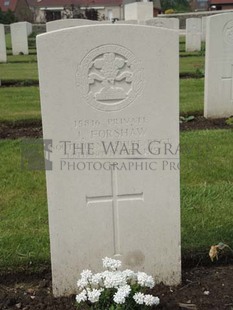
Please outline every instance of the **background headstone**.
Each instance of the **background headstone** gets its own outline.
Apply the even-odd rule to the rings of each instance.
[[[6,62],[7,60],[6,46],[5,35],[4,25],[2,24],[0,24],[0,62]]]
[[[56,296],[75,292],[78,274],[84,269],[89,268],[96,272],[101,270],[101,257],[118,257],[123,261],[124,267],[147,272],[156,277],[156,281],[162,281],[168,285],[179,284],[181,275],[180,246],[179,158],[177,151],[179,143],[179,51],[178,32],[160,28],[134,25],[95,25],[84,27],[76,27],[37,36],[37,44],[44,139],[52,139],[52,153],[50,157],[54,168],[46,174],[47,184],[53,280],[53,289]],[[121,145],[116,152],[106,151],[111,142],[114,147]],[[136,140],[139,151],[134,151],[133,144]],[[165,145],[171,150],[166,152]],[[146,48],[149,42],[150,48]]]
[[[190,18],[186,20],[186,51],[189,52],[196,51],[200,51],[201,49],[202,28],[201,18]]]
[[[12,51],[13,55],[17,55],[21,54],[28,55],[29,52],[28,47],[28,31],[27,22],[18,22],[10,25],[11,33]]]
[[[206,47],[205,74],[205,98],[204,113],[205,117],[209,118],[228,117],[233,115],[233,13],[226,13],[213,16],[207,18]]]
[[[125,20],[136,20],[140,22],[144,22],[145,21],[153,18],[153,2],[133,2],[135,3],[130,3],[125,5],[124,7],[125,13]]]
[[[99,21],[95,21],[86,19],[59,19],[61,20],[57,20],[51,21],[46,23],[46,31],[48,32],[63,29],[72,27],[88,25],[93,24],[97,24],[98,22]]]
[[[149,25],[159,27],[170,29],[177,30],[179,30],[179,19],[177,18],[161,18],[157,17],[159,18],[154,18],[146,21],[146,24]]]
[[[32,29],[32,24],[28,22],[26,22],[27,24],[27,34],[28,36],[31,35],[33,30]]]
[[[208,17],[202,17],[202,41],[205,42],[206,40],[206,22]]]
[[[138,21],[136,20],[118,20],[120,21],[116,21],[115,24],[138,24]]]

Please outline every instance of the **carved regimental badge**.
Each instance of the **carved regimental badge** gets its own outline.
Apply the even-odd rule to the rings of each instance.
[[[233,45],[233,20],[229,21],[225,26],[223,31],[223,35],[225,42],[231,45]]]
[[[116,111],[121,110],[133,102],[142,92],[142,70],[140,64],[136,59],[132,52],[123,47],[116,45],[103,45],[89,52],[84,58],[78,67],[77,76],[77,83],[84,99],[88,104],[97,109],[103,111]]]

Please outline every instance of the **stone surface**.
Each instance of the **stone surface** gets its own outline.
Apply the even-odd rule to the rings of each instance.
[[[138,21],[136,20],[118,20],[120,21],[116,21],[115,24],[138,24]]]
[[[186,20],[186,51],[189,52],[195,51],[199,51],[201,50],[201,46],[202,30],[201,19],[199,18],[191,18]]]
[[[19,23],[14,23],[10,25],[11,33],[12,51],[13,55],[17,55],[21,54],[28,55],[29,52],[28,47],[28,29],[27,22],[17,22]]]
[[[208,17],[202,17],[201,21],[202,19],[202,41],[205,42],[206,40],[206,22]]]
[[[233,115],[233,13],[225,13],[214,16],[208,17],[207,21],[206,36],[206,49],[205,72],[205,100],[204,113],[205,117],[209,118],[228,117]]]
[[[81,26],[93,24],[97,24],[98,22],[99,21],[95,21],[86,19],[59,19],[61,20],[57,20],[49,22],[46,23],[46,31],[48,32],[63,29],[71,27]]]
[[[127,4],[124,6],[125,10],[125,20],[135,20],[139,21],[139,22],[148,20],[153,18],[153,2],[135,2],[133,3]]]
[[[47,184],[53,280],[53,289],[56,296],[75,292],[78,275],[84,269],[89,268],[96,272],[102,270],[101,259],[105,256],[122,259],[124,267],[147,272],[153,275],[156,279],[170,285],[179,283],[181,275],[180,247],[179,156],[177,149],[179,142],[179,73],[178,58],[179,52],[178,32],[155,27],[132,25],[95,25],[84,27],[77,27],[48,33],[37,36],[37,44],[44,139],[52,139],[52,151],[50,155],[52,170],[46,172]]]
[[[28,22],[26,22],[27,24],[27,34],[28,36],[32,34],[32,24]]]
[[[170,29],[177,30],[179,30],[179,19],[177,18],[163,18],[157,17],[159,18],[154,18],[146,21],[146,24],[149,25],[159,27]]]
[[[2,24],[0,24],[0,62],[6,62],[7,60],[6,46],[5,35],[4,25]]]

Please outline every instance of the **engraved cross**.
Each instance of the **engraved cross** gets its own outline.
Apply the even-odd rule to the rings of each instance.
[[[119,194],[118,191],[117,173],[115,169],[111,169],[111,186],[112,192],[110,195],[100,196],[95,196],[91,197],[87,196],[86,197],[87,206],[91,204],[98,203],[112,202],[112,211],[113,225],[114,251],[114,255],[120,255],[120,244],[119,223],[119,219],[118,206],[119,202],[124,201],[144,201],[143,194],[143,192],[138,193],[126,194]]]

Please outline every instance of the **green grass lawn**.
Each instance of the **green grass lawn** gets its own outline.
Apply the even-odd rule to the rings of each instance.
[[[11,42],[11,37],[10,33],[9,33],[5,35],[6,42],[6,46],[7,50],[11,50],[12,47]]]
[[[18,55],[12,56],[14,55],[8,55],[7,58],[7,62],[10,63],[32,63],[37,62],[37,56],[35,55]]]
[[[49,246],[47,212],[46,203],[45,180],[44,172],[21,171],[20,162],[20,145],[19,141],[6,141],[0,140],[1,163],[0,168],[1,173],[0,184],[1,189],[0,202],[0,266],[10,267],[14,267],[15,265],[37,263],[41,261],[47,261],[49,256],[48,252]]]
[[[39,95],[39,91],[38,87],[4,87],[0,89],[0,121],[9,121],[28,120],[41,119],[40,106]]]
[[[214,130],[208,131],[182,132],[181,137],[181,199],[182,221],[182,249],[184,254],[195,253],[207,253],[211,245],[224,242],[233,247],[233,228],[232,224],[233,212],[233,167],[232,163],[233,143],[233,131],[228,130]],[[0,199],[0,268],[12,268],[30,264],[36,267],[40,263],[48,263],[50,259],[46,195],[45,176],[43,171],[22,171],[20,165],[20,141],[1,140],[0,143],[1,159],[0,172],[1,176],[0,181],[1,194]]]
[[[6,64],[1,63],[0,66],[0,79],[3,80],[17,80],[21,81],[28,80],[38,80],[38,74],[37,63],[4,63]]]
[[[233,167],[232,162],[233,142],[233,131],[219,130],[214,130],[210,131],[197,131],[182,133],[181,138],[181,194],[182,216],[182,248],[184,252],[194,251],[208,251],[208,245],[216,244],[223,241],[231,246],[233,245],[233,227],[232,223],[233,215]]]
[[[188,115],[195,114],[202,114],[203,116],[204,104],[204,79],[181,79],[180,82],[180,114],[190,114]]]
[[[194,73],[198,71],[204,72],[205,60],[204,56],[194,56],[192,57],[180,57],[180,72],[183,73]]]

